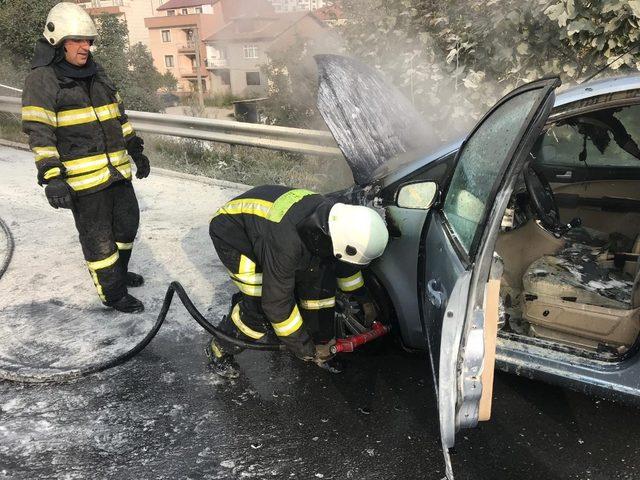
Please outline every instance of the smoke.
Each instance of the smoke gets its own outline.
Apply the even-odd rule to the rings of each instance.
[[[21,89],[27,74],[26,68],[22,69],[16,67],[14,63],[10,62],[8,54],[0,49],[0,84],[19,89]],[[22,93],[9,88],[0,87],[0,96],[19,97]]]

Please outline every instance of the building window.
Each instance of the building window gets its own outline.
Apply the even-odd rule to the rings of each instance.
[[[202,13],[202,7],[195,7],[195,13]]]
[[[165,65],[167,68],[171,68],[174,67],[174,56],[172,55],[165,55]]]
[[[258,72],[246,72],[246,84],[249,86],[256,85],[260,85],[260,73]]]
[[[251,44],[245,44],[243,47],[244,54],[244,58],[247,59],[257,59],[258,57],[258,49],[257,45]]]
[[[167,43],[167,42],[171,42],[171,37],[170,30],[163,30],[161,31],[162,37],[162,42]]]
[[[167,16],[174,16],[175,14],[175,10],[167,10]]]
[[[231,85],[230,76],[230,71],[228,70],[221,70],[220,72],[220,76],[221,84],[224,85]]]
[[[189,14],[188,13],[188,9],[187,8],[183,8],[182,10],[182,14],[185,15]]]

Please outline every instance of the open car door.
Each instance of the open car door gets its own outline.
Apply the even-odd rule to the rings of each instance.
[[[426,338],[438,401],[442,446],[445,458],[447,478],[453,479],[449,450],[454,444],[458,429],[476,426],[477,421],[489,419],[493,377],[493,353],[495,349],[499,283],[501,275],[500,260],[494,257],[494,247],[501,220],[517,177],[553,106],[555,88],[561,83],[556,78],[537,81],[518,88],[499,101],[476,126],[461,147],[448,185],[442,186],[441,202],[431,209],[422,232],[419,281],[421,320]]]

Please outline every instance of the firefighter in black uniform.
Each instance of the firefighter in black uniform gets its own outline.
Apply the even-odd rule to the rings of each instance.
[[[22,100],[22,115],[23,127],[35,156],[39,185],[45,185],[45,194],[52,207],[72,209],[84,256],[101,300],[107,306],[128,313],[144,311],[143,303],[128,293],[127,288],[143,284],[143,277],[127,270],[139,221],[139,208],[131,181],[130,155],[136,164],[138,178],[145,178],[150,172],[149,161],[143,153],[143,142],[135,133],[127,118],[119,94],[102,68],[94,62],[89,49],[97,33],[94,23],[84,9],[73,3],[59,3],[49,11],[43,37],[37,43],[31,71],[26,80]]]
[[[382,254],[388,241],[388,233],[383,220],[375,210],[362,206],[345,205],[309,191],[281,186],[260,186],[252,189],[228,202],[217,211],[210,223],[210,235],[217,253],[240,292],[234,295],[229,313],[219,324],[223,331],[247,341],[266,341],[275,334],[297,358],[307,361],[313,361],[321,367],[331,369],[329,349],[326,342],[333,338],[335,295],[336,287],[355,295],[363,306],[366,315],[375,317],[375,311],[368,297],[360,268]],[[229,342],[212,339],[207,348],[207,354],[215,372],[222,376],[235,377],[239,374],[232,356],[242,350]]]

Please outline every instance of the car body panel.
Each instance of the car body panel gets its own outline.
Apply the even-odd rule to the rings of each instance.
[[[502,338],[499,335],[496,354],[496,365],[500,370],[559,385],[577,390],[589,395],[595,395],[640,406],[640,355],[634,352],[629,358],[620,362],[605,362],[582,358],[572,354],[560,352],[546,346],[531,344],[513,339]]]
[[[447,192],[439,206],[431,210],[425,224],[420,254],[419,271],[421,318],[427,342],[431,367],[437,392],[441,437],[448,478],[453,478],[448,450],[454,446],[456,430],[477,425],[483,388],[482,380],[483,370],[493,370],[494,365],[484,364],[485,346],[485,289],[493,262],[495,243],[500,222],[515,183],[516,174],[521,168],[553,107],[554,89],[560,84],[557,78],[527,84],[510,93],[487,113],[465,141],[460,151],[448,186],[441,186]],[[474,197],[474,203],[466,197]]]
[[[415,294],[415,290],[403,277],[408,271],[411,278],[415,278],[415,258],[406,258],[406,251],[416,251],[403,249],[413,247],[417,235],[413,229],[420,218],[426,218],[426,210],[422,215],[414,211],[406,216],[402,211],[407,209],[398,209],[389,207],[390,217],[395,220],[403,236],[411,237],[405,242],[401,242],[394,238],[390,243],[396,242],[397,246],[390,246],[384,256],[372,265],[372,270],[382,281],[396,309],[403,344],[409,349],[424,349],[424,342],[419,333],[421,328],[418,317],[418,299]],[[555,113],[559,107],[565,107],[575,102],[585,101],[592,97],[633,90],[640,89],[640,74],[627,77],[611,78],[569,88],[557,93],[550,119],[554,117]],[[399,186],[412,180],[416,171],[427,170],[445,157],[458,151],[464,139],[458,139],[408,164],[403,164],[377,181],[381,188],[393,190],[388,196],[392,197]],[[400,263],[404,268],[397,268]],[[386,163],[391,166],[393,161]]]
[[[453,445],[458,427],[474,426],[477,421],[476,392],[465,405],[467,393],[478,386],[480,370],[490,367],[483,364],[482,336],[477,331],[484,321],[478,301],[483,290],[481,279],[487,279],[501,217],[521,168],[535,141],[530,130],[526,137],[529,150],[521,150],[504,177],[491,213],[487,218],[481,245],[484,249],[478,260],[485,262],[483,266],[454,259],[455,247],[442,227],[443,217],[433,207],[430,211],[402,209],[393,204],[401,185],[415,181],[417,172],[423,180],[429,178],[430,169],[435,168],[443,158],[460,149],[466,143],[461,139],[422,155],[419,150],[407,150],[398,158],[386,158],[364,174],[368,181],[362,181],[350,198],[362,204],[386,207],[386,217],[395,232],[384,255],[371,265],[370,269],[384,286],[395,309],[403,343],[410,348],[425,348],[425,340],[436,354],[430,356],[439,401],[443,451],[447,465],[447,477],[452,477],[448,448]],[[640,404],[640,356],[635,353],[622,362],[598,362],[498,335],[495,365],[502,370],[617,399],[631,399]],[[599,108],[607,102],[617,105],[626,105],[627,100],[640,103],[640,74],[618,78],[610,78],[568,88],[558,94],[552,106],[547,103],[545,117],[539,116],[538,121],[545,122]],[[424,313],[430,303],[427,286],[433,277],[439,274],[440,285],[429,294],[443,305],[453,295],[458,298],[452,308],[438,308],[440,318]],[[440,329],[445,311],[452,311],[453,319],[444,329]],[[370,97],[365,103],[368,111],[376,111],[378,98]],[[452,377],[454,373],[458,378],[439,387],[441,374]],[[445,191],[447,175],[433,175]],[[466,310],[462,324],[458,312],[464,303]],[[426,218],[420,240],[415,232]],[[439,340],[445,338],[446,348],[440,348]],[[348,117],[348,109],[342,108],[341,116]],[[470,348],[469,341],[481,345]],[[420,309],[424,310],[421,323],[419,317]],[[469,301],[463,299],[466,288]],[[459,418],[461,412],[470,419]],[[424,329],[421,339],[420,327]]]
[[[317,64],[319,81],[317,104],[319,110],[351,169],[356,183],[361,185],[372,181],[387,172],[383,169],[379,174],[375,172],[389,160],[401,154],[414,151],[423,151],[434,144],[432,132],[426,121],[400,91],[386,82],[378,71],[354,59],[338,55],[323,54],[314,56]]]
[[[600,79],[569,87],[559,90],[554,105],[556,109],[578,101],[597,96],[638,89],[640,89],[640,75],[629,75],[624,76]]]

